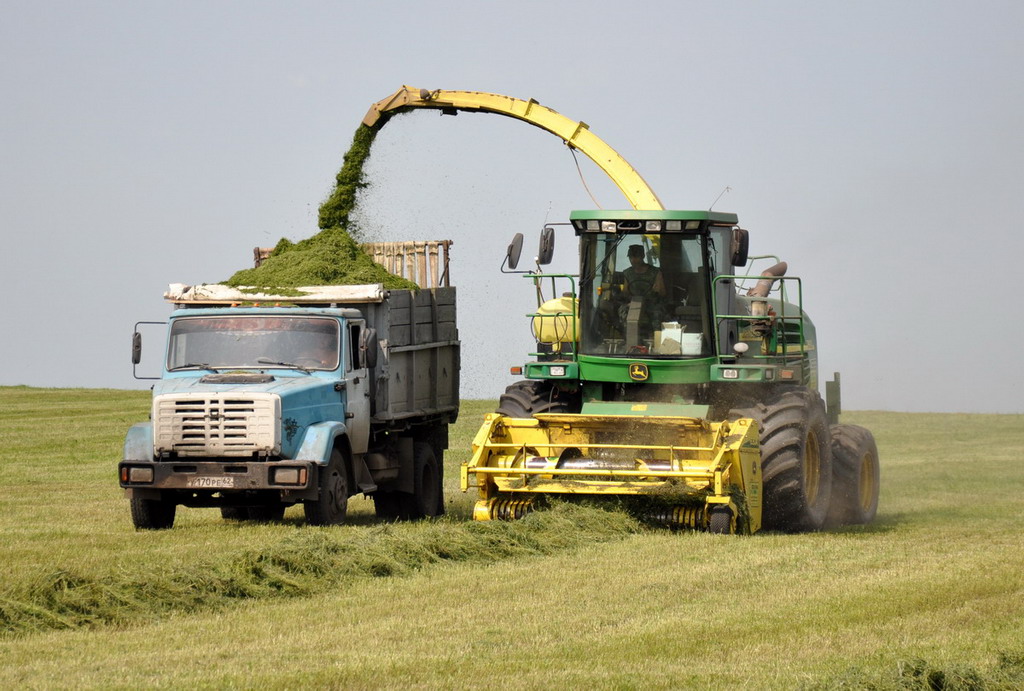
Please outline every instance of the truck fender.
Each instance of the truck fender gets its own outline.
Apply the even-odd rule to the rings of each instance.
[[[151,422],[144,422],[132,425],[127,432],[123,449],[123,460],[142,461],[151,461],[153,457],[153,435]]]
[[[306,460],[315,462],[321,465],[325,465],[329,462],[331,452],[335,445],[335,441],[340,437],[347,438],[347,426],[341,422],[332,421],[316,423],[307,427],[300,445],[295,455],[296,460]]]
[[[331,452],[339,438],[347,438],[347,426],[340,422],[323,422],[311,425],[307,428],[302,441],[296,454],[296,460],[306,460],[315,462],[321,465],[326,465],[330,458]],[[361,454],[351,458],[350,477],[358,491],[366,493],[374,492],[377,488]]]

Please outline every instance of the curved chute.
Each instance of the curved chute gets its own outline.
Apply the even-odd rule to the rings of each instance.
[[[568,145],[582,152],[604,171],[622,192],[635,210],[660,210],[664,208],[660,200],[639,174],[622,156],[589,130],[587,123],[574,121],[531,99],[527,101],[506,96],[481,92],[437,90],[431,91],[404,86],[392,95],[372,105],[362,122],[369,127],[378,129],[384,123],[380,120],[400,111],[416,108],[436,109],[454,114],[459,110],[489,112],[515,118],[545,130],[561,138]]]

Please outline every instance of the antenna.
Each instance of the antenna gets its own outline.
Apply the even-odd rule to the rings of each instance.
[[[715,205],[721,198],[723,196],[727,193],[732,191],[731,187],[726,186],[723,190],[713,202],[709,207],[708,211],[711,211]]]

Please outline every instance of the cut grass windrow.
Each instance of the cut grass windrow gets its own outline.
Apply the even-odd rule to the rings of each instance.
[[[560,504],[516,522],[470,523],[455,519],[413,524],[391,524],[359,529],[304,528],[267,547],[173,568],[88,578],[63,569],[0,595],[0,635],[9,636],[44,630],[89,627],[156,619],[174,612],[192,612],[223,607],[234,601],[267,598],[299,597],[324,592],[348,579],[400,576],[443,562],[489,563],[516,557],[548,554],[593,543],[611,541],[644,531],[643,527],[626,513],[589,506]]]

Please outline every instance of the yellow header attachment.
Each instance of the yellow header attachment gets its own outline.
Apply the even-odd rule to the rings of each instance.
[[[635,210],[664,210],[658,197],[633,167],[619,154],[595,134],[591,133],[586,123],[574,121],[532,99],[526,101],[502,95],[481,92],[436,90],[432,91],[404,86],[392,95],[372,105],[362,122],[369,127],[379,127],[381,115],[413,108],[428,108],[454,113],[460,110],[489,112],[516,118],[545,130],[561,138],[569,146],[581,151],[603,170],[622,192]]]
[[[531,418],[514,418],[489,414],[473,442],[473,456],[461,469],[462,490],[478,487],[479,499],[474,510],[475,520],[516,519],[528,511],[538,495],[596,495],[626,497],[643,500],[650,509],[648,515],[653,521],[674,527],[723,532],[754,533],[761,527],[762,485],[757,423],[751,419],[712,423],[698,418],[655,416],[538,414]]]

